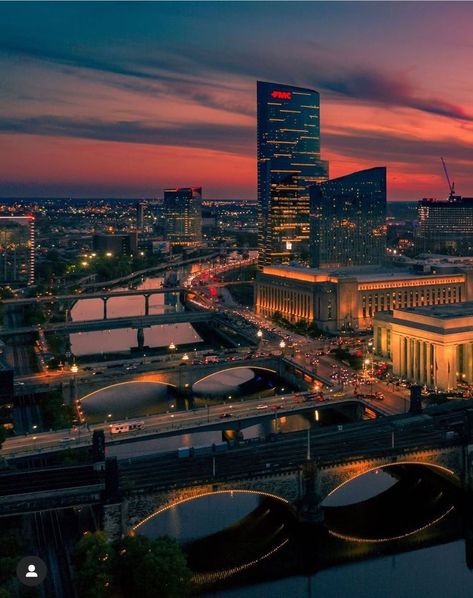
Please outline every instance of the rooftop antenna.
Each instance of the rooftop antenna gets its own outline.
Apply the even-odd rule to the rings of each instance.
[[[454,201],[455,191],[455,183],[450,181],[450,179],[445,161],[443,157],[439,158],[441,159],[442,164],[448,184],[449,188],[449,201]]]

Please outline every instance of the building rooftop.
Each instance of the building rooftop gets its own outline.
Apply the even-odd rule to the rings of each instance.
[[[461,271],[455,272],[415,272],[410,269],[405,268],[382,266],[359,266],[330,269],[305,268],[296,266],[277,265],[273,266],[268,266],[263,268],[263,273],[269,275],[285,277],[297,280],[312,282],[335,282],[339,279],[348,278],[355,278],[359,283],[367,282],[405,280],[417,280],[424,277],[432,278],[436,276],[441,277],[448,275],[461,275]]]
[[[402,309],[402,311],[427,316],[431,318],[436,318],[444,320],[449,319],[453,319],[469,317],[473,317],[473,301],[466,301],[468,302],[438,305],[422,306]]]
[[[407,329],[416,330],[420,330],[444,337],[450,335],[469,333],[473,332],[473,301],[459,303],[413,307],[375,313],[374,322],[387,322]]]

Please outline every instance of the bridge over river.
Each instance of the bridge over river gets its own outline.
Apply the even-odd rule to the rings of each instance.
[[[374,469],[395,466],[421,466],[448,480],[456,487],[470,490],[472,483],[471,460],[473,449],[471,427],[473,408],[469,401],[458,401],[452,410],[437,411],[419,416],[395,416],[345,426],[285,434],[275,441],[248,442],[223,452],[179,458],[176,453],[122,460],[111,459],[104,461],[104,453],[95,445],[95,465],[37,469],[26,472],[5,472],[0,475],[0,515],[8,515],[80,504],[97,504],[102,509],[103,527],[113,536],[119,536],[154,514],[186,500],[214,492],[242,490],[276,497],[305,520],[317,521],[323,513],[320,506],[323,499],[344,483]],[[452,435],[447,432],[453,425],[459,431]]]

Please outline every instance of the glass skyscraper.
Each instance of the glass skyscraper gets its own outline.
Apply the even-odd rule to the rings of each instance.
[[[294,260],[309,262],[309,186],[327,180],[328,172],[328,163],[320,159],[320,104],[319,93],[314,90],[272,83],[257,81],[257,150],[258,172],[258,228],[259,266],[290,262]]]
[[[333,268],[356,265],[375,265],[383,262],[386,249],[386,167],[377,167],[360,171],[322,183],[311,188],[311,214],[310,218],[311,248],[311,266],[317,268]]]
[[[182,188],[168,189],[164,190],[164,212],[166,220],[166,240],[170,242],[171,246],[195,247],[200,245],[202,241],[202,187],[190,187],[188,188]]]

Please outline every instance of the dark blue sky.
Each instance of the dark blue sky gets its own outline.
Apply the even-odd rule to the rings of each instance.
[[[0,3],[0,140],[3,158],[0,164],[0,195],[157,196],[168,185],[202,184],[207,197],[255,197],[255,82],[257,78],[316,88],[321,93],[322,156],[329,159],[332,177],[373,165],[388,165],[390,199],[444,196],[447,191],[438,157],[445,155],[460,192],[473,194],[473,91],[471,83],[473,5],[469,3],[425,2],[398,3],[356,2],[172,3]]]

